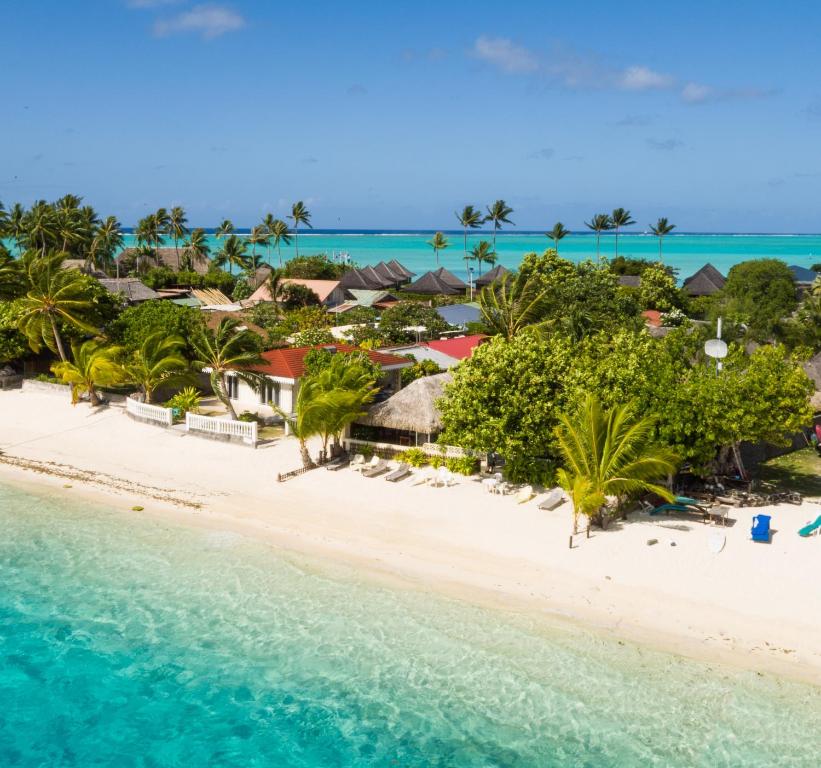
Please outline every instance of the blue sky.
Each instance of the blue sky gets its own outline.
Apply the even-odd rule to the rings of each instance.
[[[182,203],[194,225],[214,226],[225,215],[246,226],[269,210],[280,216],[294,199],[308,201],[317,227],[376,228],[453,228],[455,209],[504,197],[514,208],[518,229],[544,229],[559,219],[575,230],[594,212],[628,206],[642,225],[664,214],[686,231],[821,231],[821,56],[817,42],[821,5],[809,2],[570,3],[534,2],[316,2],[148,0],[0,0],[4,32],[0,55],[0,198],[5,204],[78,192],[103,213],[114,213],[128,226],[150,209]]]

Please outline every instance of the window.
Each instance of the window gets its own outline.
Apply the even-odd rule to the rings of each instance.
[[[239,379],[235,376],[226,376],[227,384],[227,392],[228,398],[234,400],[238,399],[239,389]]]
[[[280,401],[280,386],[278,382],[274,382],[266,379],[262,384],[260,388],[260,403],[266,405],[270,403],[278,406]]]

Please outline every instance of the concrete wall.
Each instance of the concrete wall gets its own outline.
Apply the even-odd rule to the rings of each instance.
[[[244,381],[239,380],[237,397],[230,399],[238,414],[247,411],[256,413],[264,418],[269,418],[277,416],[272,408],[265,403],[261,402],[261,395]],[[292,385],[280,383],[279,400],[279,407],[288,413],[293,412],[294,400],[294,394]]]

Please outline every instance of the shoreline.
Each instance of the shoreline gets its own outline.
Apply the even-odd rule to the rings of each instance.
[[[384,538],[363,546],[305,526],[295,526],[240,512],[244,504],[255,503],[254,497],[232,496],[225,500],[213,493],[199,498],[189,491],[182,493],[52,460],[25,458],[0,451],[0,481],[37,493],[63,490],[129,514],[142,514],[154,520],[209,530],[230,530],[295,559],[301,566],[326,572],[340,566],[388,588],[433,593],[512,616],[533,619],[543,626],[560,626],[731,669],[767,674],[821,686],[821,653],[813,650],[814,627],[794,624],[767,627],[762,638],[761,620],[714,609],[657,591],[635,594],[634,588],[613,583],[613,577],[584,579],[557,569],[513,569],[504,560],[478,568],[472,551],[421,551],[416,544],[386,549]],[[689,621],[673,620],[673,615],[690,615]],[[803,636],[804,643],[794,643],[796,630]],[[130,506],[145,506],[143,511],[133,512]]]

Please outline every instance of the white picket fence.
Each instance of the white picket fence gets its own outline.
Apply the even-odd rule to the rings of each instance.
[[[126,411],[130,414],[138,418],[159,423],[169,427],[173,424],[173,413],[172,409],[153,405],[141,402],[128,397],[126,399]]]
[[[187,412],[185,422],[187,431],[202,432],[217,435],[225,435],[240,438],[247,444],[256,445],[258,441],[258,426],[256,422],[243,422],[198,415]]]

